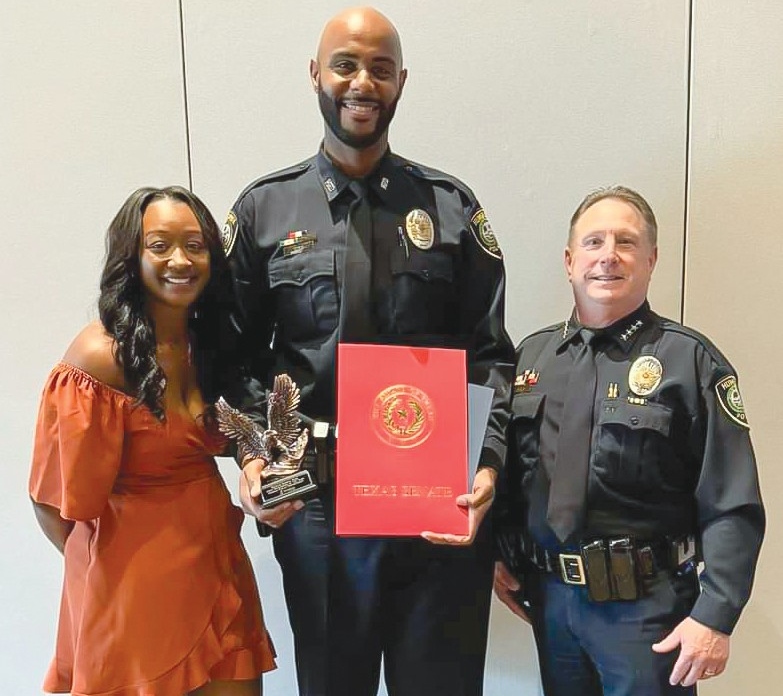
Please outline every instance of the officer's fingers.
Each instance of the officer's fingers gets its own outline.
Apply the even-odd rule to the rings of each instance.
[[[455,545],[462,546],[469,545],[472,540],[469,536],[449,534],[443,534],[430,531],[424,531],[419,535],[430,543],[445,545]]]
[[[286,502],[267,510],[262,510],[261,514],[257,516],[260,521],[273,528],[279,528],[289,520],[297,511],[301,509],[304,505],[302,501],[296,501],[292,502]]]
[[[692,660],[681,653],[677,659],[670,675],[669,681],[671,685],[681,684],[692,669]]]
[[[496,595],[501,602],[508,607],[511,612],[526,622],[530,624],[530,618],[508,589],[501,587],[500,588],[496,582],[494,589]]]
[[[702,667],[695,662],[692,662],[690,668],[680,683],[684,687],[689,687],[695,684],[700,678],[704,671],[703,667]]]
[[[653,652],[661,653],[670,652],[678,647],[681,641],[678,631],[675,630],[670,633],[662,640],[652,645]]]
[[[481,487],[468,494],[462,494],[456,498],[456,504],[461,507],[465,508],[476,509],[491,505],[494,498],[494,488],[490,487]]]
[[[495,562],[494,577],[495,582],[512,591],[518,591],[521,586],[519,582],[508,569],[502,561]]]

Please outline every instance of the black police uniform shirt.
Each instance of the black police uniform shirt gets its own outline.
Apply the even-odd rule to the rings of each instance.
[[[641,541],[694,533],[700,539],[705,568],[699,579],[703,589],[690,615],[697,621],[730,634],[749,595],[765,524],[754,453],[734,370],[717,348],[701,334],[653,313],[646,301],[639,309],[609,327],[597,330],[593,344],[597,373],[587,492],[585,528],[576,534],[583,539],[631,535]],[[526,528],[533,540],[548,549],[558,549],[558,541],[545,519],[569,372],[577,353],[580,326],[573,316],[568,321],[544,329],[525,338],[517,348],[517,366],[512,398],[512,422],[509,435],[508,488],[498,509],[498,524],[506,531]]]
[[[501,253],[485,215],[471,191],[457,179],[387,152],[373,172],[363,179],[371,209],[373,235],[371,304],[377,331],[372,343],[461,348],[467,351],[468,381],[492,387],[496,393],[481,458],[481,465],[500,469],[505,459],[505,431],[508,421],[510,381],[513,370],[513,346],[504,329],[505,277]],[[351,180],[323,152],[291,168],[257,179],[244,190],[234,206],[223,229],[223,241],[233,276],[237,306],[233,320],[244,362],[250,366],[238,404],[262,421],[263,388],[269,386],[275,374],[287,372],[301,389],[300,411],[309,417],[333,422],[335,411],[335,350],[337,345],[348,208],[355,197],[349,187]],[[431,230],[416,234],[410,216],[431,220]]]

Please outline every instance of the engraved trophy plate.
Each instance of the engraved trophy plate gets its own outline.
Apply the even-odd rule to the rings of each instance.
[[[241,459],[247,457],[262,458],[268,463],[261,472],[262,484],[258,501],[262,508],[270,508],[292,499],[306,499],[317,489],[310,471],[301,468],[309,436],[308,428],[301,428],[301,420],[296,411],[300,396],[299,389],[287,374],[281,374],[275,377],[273,389],[267,398],[267,429],[261,432],[251,418],[232,407],[221,397],[215,405],[219,429],[225,435],[236,441]]]

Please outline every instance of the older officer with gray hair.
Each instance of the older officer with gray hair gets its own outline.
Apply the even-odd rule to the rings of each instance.
[[[657,258],[657,224],[650,206],[639,193],[619,185],[591,192],[572,216],[564,263],[576,304],[569,319],[529,335],[518,347],[507,463],[496,504],[496,533],[503,561],[496,564],[495,592],[512,611],[532,624],[537,644],[544,692],[548,696],[594,695],[629,696],[694,693],[696,681],[722,673],[728,660],[730,636],[750,593],[765,522],[749,428],[734,369],[707,337],[652,312],[645,296]]]

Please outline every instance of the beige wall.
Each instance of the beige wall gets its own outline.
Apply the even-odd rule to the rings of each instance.
[[[768,518],[768,530],[760,562],[754,595],[734,635],[732,665],[723,678],[703,690],[705,694],[749,694],[780,693],[780,681],[775,675],[783,650],[783,599],[779,590],[783,564],[783,515],[778,500],[783,492],[783,474],[777,462],[783,448],[780,361],[783,330],[779,317],[783,299],[781,276],[783,259],[783,44],[775,38],[783,28],[783,6],[776,2],[723,2],[696,2],[694,29],[693,96],[689,206],[686,231],[685,321],[701,329],[717,343],[739,371],[741,388],[750,420]]]
[[[521,1],[389,0],[377,4],[399,25],[410,75],[392,132],[391,145],[402,154],[453,173],[471,185],[486,208],[506,254],[509,274],[508,323],[514,338],[563,317],[571,304],[561,265],[567,219],[581,196],[597,184],[626,183],[648,196],[661,222],[661,257],[652,292],[653,306],[708,333],[738,367],[759,459],[770,525],[754,598],[737,630],[729,673],[703,688],[706,694],[774,693],[773,657],[783,654],[783,602],[775,591],[783,545],[775,499],[783,493],[783,478],[773,463],[782,439],[775,422],[779,381],[774,343],[783,337],[775,315],[782,299],[776,276],[783,252],[779,221],[783,213],[783,47],[783,13],[778,2],[659,0]],[[61,562],[35,527],[25,489],[36,403],[45,374],[81,324],[93,316],[104,228],[129,191],[142,184],[190,183],[221,219],[239,191],[254,177],[313,154],[321,136],[321,124],[306,68],[324,20],[344,4],[333,0],[274,2],[195,0],[77,0],[70,2],[9,0],[0,7],[0,203],[7,240],[0,261],[3,331],[0,435],[9,458],[3,469],[2,539],[0,662],[8,694],[35,694],[51,653],[61,574]],[[530,631],[498,605],[493,608],[486,694],[534,693],[538,683]],[[247,525],[245,538],[257,571],[268,622],[280,654],[280,669],[267,678],[267,693],[294,694],[292,651],[277,567],[268,544]],[[226,461],[221,468],[234,486],[236,470]],[[184,87],[180,29],[184,35]]]

